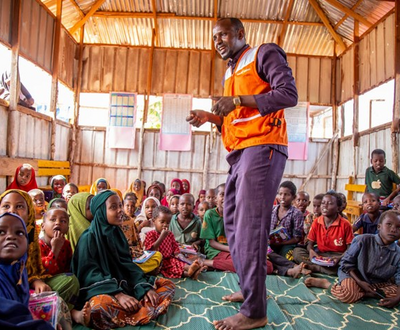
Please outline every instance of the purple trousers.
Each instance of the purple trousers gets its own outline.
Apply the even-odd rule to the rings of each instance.
[[[244,299],[240,312],[248,318],[262,318],[266,316],[267,308],[266,278],[267,274],[267,249],[273,203],[285,168],[286,156],[267,145],[260,145],[230,152],[227,157],[230,168],[225,188],[224,205],[224,221],[225,231],[236,272],[239,278],[239,283]]]

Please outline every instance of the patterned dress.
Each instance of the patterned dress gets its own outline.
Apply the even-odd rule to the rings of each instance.
[[[175,238],[171,231],[161,244],[158,249],[161,253],[163,257],[163,262],[161,270],[162,275],[169,278],[181,278],[184,272],[184,268],[186,264],[175,257],[175,255],[179,254],[179,246],[175,239]],[[146,251],[151,249],[160,236],[160,233],[154,230],[148,232],[144,243]]]

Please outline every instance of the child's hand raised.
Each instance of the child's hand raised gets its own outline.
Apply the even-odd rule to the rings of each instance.
[[[51,245],[53,253],[58,257],[58,255],[65,242],[65,236],[59,230],[55,230],[57,231],[54,231],[54,235],[52,239],[51,240]]]
[[[168,235],[170,232],[169,230],[164,228],[161,232],[160,235],[160,239],[164,240]]]

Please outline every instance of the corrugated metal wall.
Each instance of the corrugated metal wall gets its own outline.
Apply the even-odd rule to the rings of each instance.
[[[214,93],[211,92],[212,68],[211,51],[179,50],[156,49],[154,53],[151,94],[176,93],[192,94],[196,97],[206,98],[212,95],[222,95],[222,80],[226,68],[225,63],[217,56],[215,62]],[[103,46],[93,46],[85,46],[84,57],[82,88],[83,92],[133,91],[141,94],[145,93],[147,85],[147,76],[150,48],[142,48]],[[327,57],[317,57],[295,56],[288,56],[288,61],[296,79],[299,92],[299,101],[317,104],[331,104],[331,82],[332,59]]]
[[[18,144],[16,157],[21,158],[50,159],[51,123],[50,119],[40,118],[23,113],[17,111],[16,126],[18,130],[17,134],[18,138]],[[71,135],[71,129],[67,124],[61,123],[56,123],[56,149],[55,160],[68,160],[69,143]],[[0,132],[7,132],[8,114],[8,108],[0,105]],[[7,134],[1,134],[0,139],[0,156],[7,156]],[[40,186],[47,185],[48,177],[40,177],[36,179]],[[0,191],[4,191],[6,187],[6,178],[0,176]]]
[[[200,189],[215,187],[220,183],[225,182],[229,168],[225,158],[227,154],[218,135],[214,141],[209,134],[195,133],[192,138],[192,152],[163,151],[158,149],[159,139],[159,132],[150,130],[144,133],[144,153],[141,179],[146,181],[148,186],[155,180],[163,182],[168,186],[171,180],[176,177],[188,179],[191,183],[193,193],[197,196]],[[77,164],[74,168],[72,180],[81,185],[86,185],[90,184],[100,177],[104,177],[108,179],[111,185],[124,192],[137,175],[139,132],[137,130],[136,149],[132,150],[122,149],[110,149],[106,148],[105,130],[95,130],[85,129],[80,132],[80,140],[77,152]],[[287,161],[284,180],[292,180],[299,188],[326,144],[321,142],[309,142],[308,161]],[[315,173],[316,177],[310,180],[305,189],[312,196],[318,193],[324,192],[330,188],[330,177],[332,170],[330,151],[327,156],[322,160]],[[208,161],[208,169],[205,174],[206,187],[203,187],[203,172]],[[211,153],[207,155],[207,145],[211,142]],[[301,178],[292,178],[297,175]]]
[[[395,17],[393,13],[386,20],[382,22],[366,36],[360,41],[359,48],[359,53],[360,63],[359,68],[360,90],[360,94],[365,92],[394,77],[394,69],[395,61],[394,56],[395,34]],[[354,50],[352,46],[339,60],[340,71],[341,75],[338,76],[337,87],[337,95],[339,104],[353,98],[354,60],[353,62]]]
[[[75,81],[76,70],[78,62],[75,58],[75,56],[77,45],[74,39],[65,31],[62,27],[60,37],[60,45],[59,68],[59,79],[63,81],[66,84],[72,89],[75,87],[74,81]]]
[[[12,8],[12,1],[10,0],[4,0],[0,1],[0,40],[4,43],[8,45],[10,45],[11,40],[10,39],[11,14]]]

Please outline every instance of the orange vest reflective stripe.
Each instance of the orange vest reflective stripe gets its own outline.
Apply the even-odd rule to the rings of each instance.
[[[256,145],[271,144],[288,145],[288,141],[283,109],[262,117],[258,109],[241,106],[232,111],[228,116],[224,117],[222,128],[222,137],[225,148],[229,151],[237,149],[241,149]],[[262,80],[257,73],[256,60],[259,47],[246,49],[240,57],[233,72],[230,66],[225,73],[224,92],[224,96],[245,95],[255,95],[269,92],[271,89],[270,84]]]

